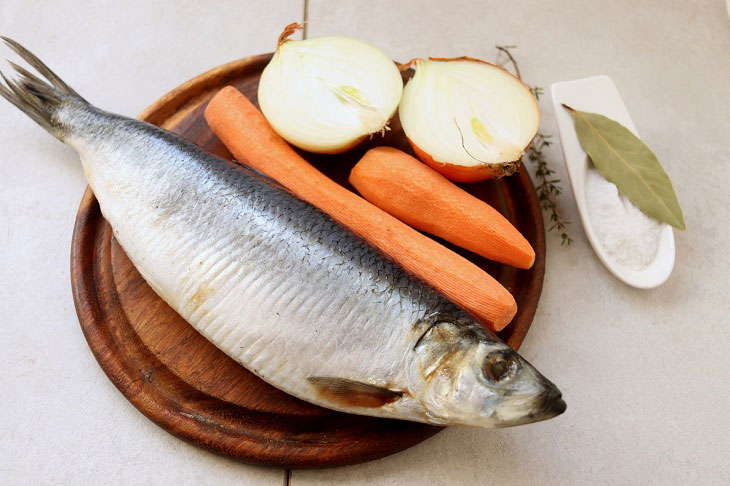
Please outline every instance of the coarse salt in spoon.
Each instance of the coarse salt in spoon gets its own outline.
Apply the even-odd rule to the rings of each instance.
[[[556,83],[551,86],[551,90],[564,158],[576,203],[586,235],[598,257],[611,273],[627,284],[637,288],[654,288],[666,281],[672,271],[675,257],[675,247],[672,227],[666,224],[658,224],[657,233],[656,253],[648,263],[642,261],[642,255],[625,255],[629,258],[618,258],[607,249],[591,219],[586,190],[591,176],[591,187],[596,187],[596,174],[591,161],[581,146],[576,133],[571,115],[562,105],[567,105],[578,110],[601,114],[618,122],[638,136],[636,129],[613,81],[607,75],[602,75],[578,80]],[[650,242],[646,234],[651,235],[652,228],[647,228],[642,238]],[[637,208],[632,207],[630,216],[635,219]],[[641,268],[630,263],[645,263]],[[604,179],[599,184],[608,183]]]

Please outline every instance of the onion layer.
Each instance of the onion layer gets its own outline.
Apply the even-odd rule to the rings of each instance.
[[[461,182],[473,182],[512,174],[518,167],[524,152],[538,131],[540,118],[537,102],[527,86],[514,76],[498,66],[471,58],[441,59],[431,58],[427,60],[417,59],[409,63],[415,70],[415,74],[405,87],[399,110],[402,126],[418,157],[451,180]]]
[[[258,88],[258,99],[261,110],[275,131],[293,145],[312,152],[325,153],[340,153],[353,147],[369,135],[387,130],[387,124],[397,108],[403,89],[402,78],[394,62],[376,47],[355,39],[340,37],[322,37],[299,41],[286,39],[300,26],[294,23],[285,29],[274,57],[263,71]]]

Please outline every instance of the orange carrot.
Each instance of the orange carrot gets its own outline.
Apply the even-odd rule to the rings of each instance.
[[[430,284],[455,303],[473,314],[495,331],[503,329],[513,317],[517,310],[514,298],[502,285],[477,266],[374,206],[356,194],[341,186],[320,172],[302,158],[273,130],[259,110],[242,94],[233,87],[226,87],[216,94],[205,110],[205,117],[210,127],[238,160],[246,163],[276,180],[295,194],[326,212],[335,220],[371,243],[396,261],[407,271]]]
[[[501,214],[489,205],[463,190],[437,172],[404,152],[391,147],[378,147],[368,151],[351,171],[349,181],[365,199],[414,228],[435,235],[489,259],[509,264],[519,268],[529,268],[534,264],[535,253],[532,247],[517,229]]]

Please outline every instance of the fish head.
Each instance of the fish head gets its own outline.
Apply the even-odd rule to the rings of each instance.
[[[423,406],[431,424],[460,424],[495,428],[524,424],[549,419],[562,413],[567,408],[557,387],[518,354],[492,334],[471,322],[469,316],[447,317],[437,316],[417,339],[409,364],[409,393]]]

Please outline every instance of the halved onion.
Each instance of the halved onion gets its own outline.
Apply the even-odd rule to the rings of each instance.
[[[415,69],[415,74],[405,87],[399,110],[402,126],[414,150],[420,159],[454,182],[472,182],[513,174],[518,167],[523,154],[539,129],[540,116],[537,102],[527,86],[514,76],[498,66],[480,60],[463,57],[452,59],[416,59],[407,65]]]
[[[340,153],[353,147],[369,135],[384,132],[399,103],[403,88],[402,78],[394,62],[376,47],[355,39],[340,37],[322,37],[299,41],[287,39],[300,25],[292,24],[285,29],[273,58],[263,71],[258,88],[258,99],[261,110],[275,131],[293,145],[312,152],[325,153]]]

